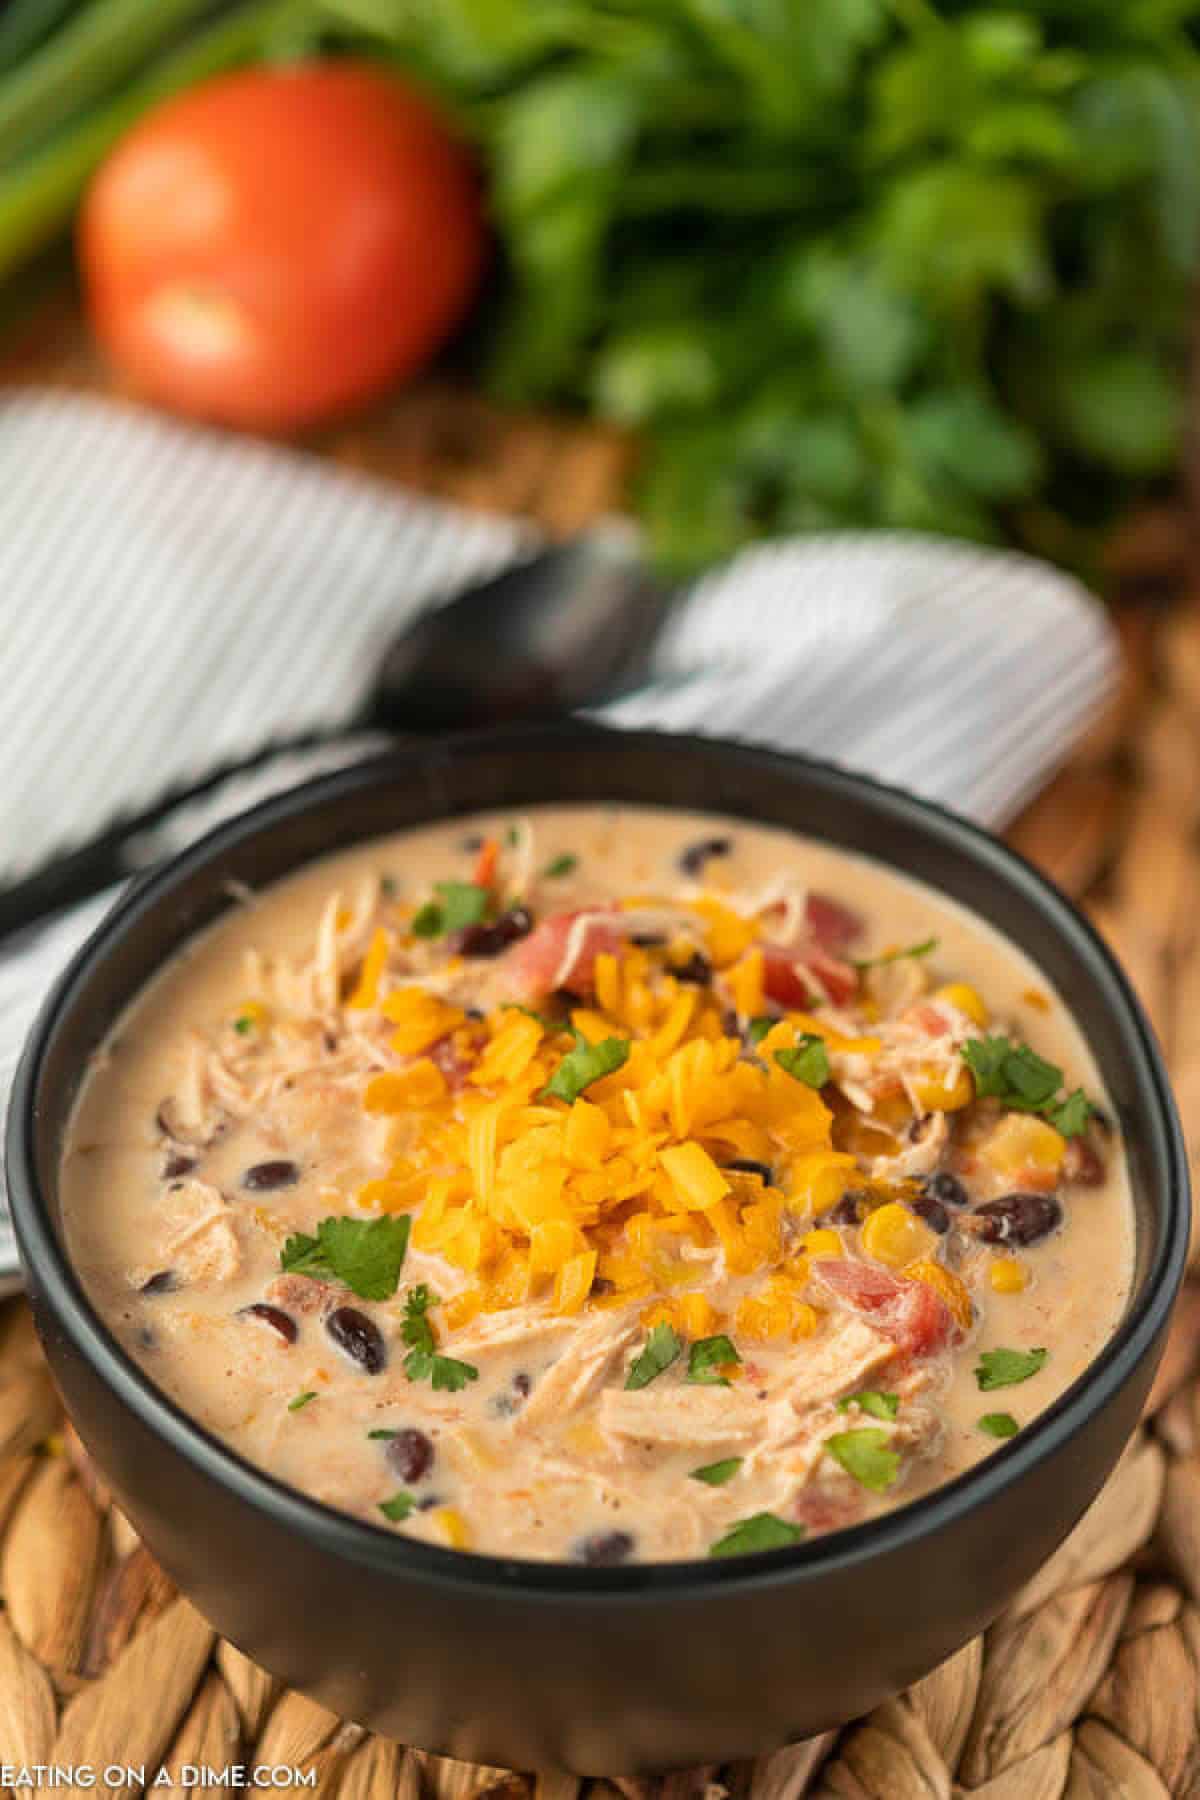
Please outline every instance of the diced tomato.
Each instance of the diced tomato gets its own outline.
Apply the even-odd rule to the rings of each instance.
[[[868,1264],[845,1258],[818,1259],[813,1268],[826,1285],[854,1309],[867,1315],[871,1324],[894,1340],[902,1352],[915,1357],[932,1354],[946,1345],[955,1333],[955,1322],[945,1302],[927,1284],[897,1276]]]
[[[817,948],[795,951],[764,944],[764,990],[768,999],[785,1008],[802,1008],[824,998],[826,992],[836,1005],[843,1005],[853,997],[857,988],[857,976],[853,966]]]
[[[943,1014],[935,1007],[928,1004],[920,1004],[906,1010],[902,1016],[904,1023],[911,1025],[926,1035],[935,1037],[948,1035],[951,1028]]]
[[[498,839],[488,838],[482,845],[478,854],[472,877],[473,883],[477,886],[490,890],[495,884],[500,847]]]
[[[594,965],[598,954],[617,954],[624,941],[615,926],[602,916],[594,914],[579,935],[579,943],[566,967],[564,962],[572,929],[581,913],[579,909],[551,916],[538,925],[505,956],[505,965],[514,994],[523,1001],[531,1002],[544,997],[557,988],[565,987],[579,994],[591,993],[594,983]]]
[[[847,907],[828,896],[818,893],[810,893],[806,899],[805,920],[808,931],[817,946],[823,950],[834,953],[843,951],[860,936],[864,928],[862,919]]]
[[[792,1505],[793,1516],[815,1534],[847,1527],[860,1521],[866,1509],[862,1496],[847,1482],[838,1484],[836,1489],[812,1485],[800,1491]]]

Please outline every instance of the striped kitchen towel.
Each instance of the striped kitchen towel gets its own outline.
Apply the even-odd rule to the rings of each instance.
[[[89,398],[31,391],[0,402],[0,885],[89,836],[113,816],[275,740],[335,729],[355,717],[385,643],[407,619],[516,557],[534,541],[527,526],[442,505],[279,447],[230,438]],[[1011,816],[1063,757],[1112,684],[1118,662],[1104,612],[1071,578],[1020,555],[906,534],[836,533],[756,547],[697,583],[671,618],[646,685],[601,712],[611,724],[709,732],[819,753],[902,784],[995,826]],[[0,1096],[7,1086],[29,1018],[56,971],[111,901],[104,895],[0,956]],[[362,753],[369,739],[330,749],[283,755],[169,818],[145,847],[147,856],[166,854],[264,794]],[[0,1197],[0,1285],[17,1275]]]

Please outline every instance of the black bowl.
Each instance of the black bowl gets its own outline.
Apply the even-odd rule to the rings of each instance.
[[[1136,1423],[1152,1378],[1185,1262],[1189,1214],[1186,1165],[1176,1116],[1151,1032],[1125,979],[1090,927],[1059,893],[1010,851],[961,820],[903,794],[821,764],[725,744],[568,725],[408,747],[297,789],[224,826],[141,883],[115,907],[57,984],[33,1032],[15,1082],[8,1129],[8,1177],[19,1244],[46,1353],[81,1436],[151,1550],[219,1630],[278,1675],[349,1717],[422,1746],[474,1761],[611,1773],[749,1757],[862,1712],[919,1677],[987,1624],[1058,1545],[1099,1490]],[[63,1251],[56,1172],[65,1125],[89,1055],[133,995],[187,937],[227,909],[230,883],[268,883],[316,856],[392,830],[468,811],[599,799],[701,808],[792,828],[900,867],[988,918],[1028,951],[1070,1003],[1095,1052],[1128,1145],[1139,1243],[1133,1297],[1115,1338],[1067,1394],[980,1467],[892,1514],[812,1543],[751,1558],[601,1569],[465,1555],[387,1534],[307,1499],[250,1465],[180,1412],[124,1354],[90,1305]]]

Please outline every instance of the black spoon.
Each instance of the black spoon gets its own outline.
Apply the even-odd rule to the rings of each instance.
[[[382,729],[397,734],[469,729],[520,719],[549,718],[612,697],[644,677],[652,648],[675,596],[651,578],[638,556],[632,533],[613,525],[541,551],[421,615],[387,646],[361,710],[337,730],[274,740],[247,757],[222,764],[199,781],[169,790],[151,807],[118,818],[87,842],[0,891],[0,939],[127,878],[154,857],[136,842],[181,804],[201,797],[234,774],[247,772],[283,751],[333,744],[365,730]]]

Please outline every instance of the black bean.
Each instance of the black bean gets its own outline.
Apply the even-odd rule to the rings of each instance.
[[[300,1178],[300,1167],[293,1161],[282,1159],[261,1162],[251,1166],[244,1171],[241,1178],[241,1187],[253,1191],[269,1191],[283,1188],[295,1184]]]
[[[1105,1159],[1096,1146],[1077,1136],[1068,1142],[1062,1168],[1063,1181],[1071,1184],[1092,1187],[1103,1185],[1107,1172]]]
[[[387,1359],[386,1347],[381,1333],[372,1321],[358,1309],[348,1306],[340,1306],[332,1311],[325,1320],[326,1331],[336,1345],[368,1374],[379,1374],[385,1366]]]
[[[513,943],[526,936],[533,928],[533,915],[527,907],[520,905],[511,908],[490,924],[478,923],[466,926],[452,935],[449,942],[452,950],[467,957],[476,958],[489,958],[497,956]]]
[[[710,984],[712,977],[712,966],[706,957],[697,950],[683,965],[672,968],[671,972],[677,981],[690,985],[705,986]]]
[[[584,1001],[582,996],[570,988],[564,986],[556,989],[550,999],[565,1011],[573,1010],[583,1005]]]
[[[929,1176],[923,1183],[925,1193],[940,1202],[943,1206],[964,1207],[969,1203],[969,1196],[962,1182],[954,1175],[946,1171],[939,1171]]]
[[[511,1380],[511,1385],[515,1393],[522,1399],[527,1398],[532,1390],[532,1381],[530,1376],[526,1371],[520,1370],[514,1373]]]
[[[163,1180],[175,1180],[193,1171],[197,1163],[197,1158],[178,1150],[173,1149],[168,1152],[163,1166],[162,1175]]]
[[[610,1295],[616,1291],[614,1282],[608,1278],[597,1276],[592,1281],[589,1293],[594,1296],[602,1297]]]
[[[663,934],[652,932],[645,932],[641,933],[630,934],[630,942],[637,947],[646,948],[653,948],[662,947],[667,941]]]
[[[254,1318],[271,1327],[287,1345],[296,1343],[299,1329],[294,1319],[280,1308],[265,1302],[256,1302],[240,1309],[238,1316]]]
[[[155,1334],[149,1327],[143,1326],[137,1332],[137,1342],[141,1348],[150,1350],[157,1348],[157,1340]]]
[[[157,1295],[175,1292],[180,1286],[180,1278],[174,1269],[164,1269],[152,1274],[141,1286],[139,1290],[143,1295]]]
[[[386,1443],[385,1456],[390,1466],[399,1479],[407,1483],[414,1483],[422,1479],[430,1470],[435,1460],[434,1444],[425,1433],[415,1428],[404,1428]]]
[[[866,1197],[861,1190],[848,1189],[823,1217],[831,1224],[851,1226],[857,1225],[865,1214],[866,1204]]]
[[[634,1548],[634,1538],[629,1532],[618,1531],[593,1533],[579,1542],[575,1551],[575,1559],[591,1566],[605,1567],[618,1565],[628,1560]]]
[[[482,1021],[486,1015],[482,1009],[477,1007],[469,1007],[465,1009],[465,1015],[467,1019],[476,1022]]]
[[[697,877],[711,858],[728,856],[733,850],[733,840],[728,837],[717,837],[698,841],[684,849],[679,858],[679,866],[683,873]]]
[[[773,1185],[773,1171],[771,1166],[752,1158],[735,1158],[721,1165],[727,1170],[746,1174],[759,1176],[765,1185]]]
[[[1059,1226],[1063,1219],[1062,1207],[1056,1196],[1031,1192],[1015,1192],[975,1207],[975,1216],[983,1221],[981,1235],[985,1241],[1028,1245],[1042,1239]]]
[[[442,1497],[435,1493],[421,1498],[417,1501],[416,1510],[420,1512],[428,1511],[443,1504]]]
[[[933,1231],[941,1236],[949,1230],[950,1216],[945,1205],[932,1193],[926,1192],[911,1199],[908,1203],[912,1211],[929,1225]]]
[[[495,1395],[490,1404],[490,1410],[495,1416],[503,1418],[511,1417],[518,1411],[532,1389],[532,1380],[527,1372],[521,1370],[514,1373],[511,1379],[510,1388]]]

